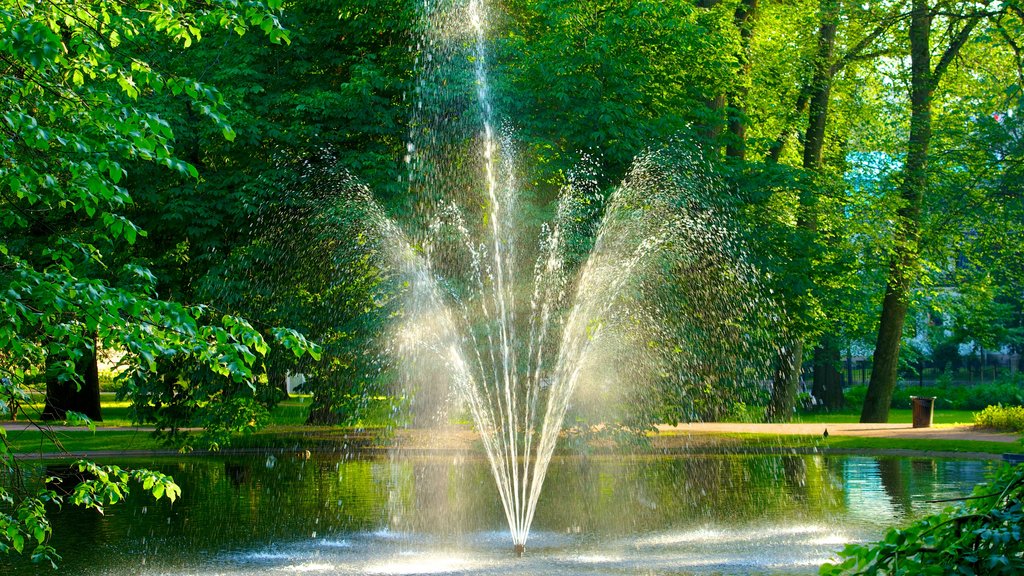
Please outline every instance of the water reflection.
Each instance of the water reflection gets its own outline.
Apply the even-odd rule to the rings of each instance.
[[[962,495],[981,480],[990,464],[981,461],[785,455],[706,455],[685,457],[565,458],[555,461],[543,493],[526,559],[511,559],[511,544],[486,461],[464,455],[395,460],[386,458],[344,459],[316,455],[311,459],[276,455],[244,458],[117,462],[122,465],[153,467],[174,475],[184,493],[174,506],[133,494],[124,506],[109,508],[106,516],[70,508],[56,514],[54,544],[64,555],[64,574],[249,574],[255,572],[331,574],[547,574],[814,573],[818,564],[848,541],[877,538],[886,527],[938,509],[924,501]],[[34,574],[39,567],[16,563],[14,574]],[[35,472],[40,480],[51,471],[40,464]]]

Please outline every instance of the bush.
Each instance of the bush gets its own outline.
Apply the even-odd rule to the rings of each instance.
[[[98,378],[100,390],[104,392],[116,392],[120,390],[121,382],[117,378],[117,373],[112,371],[100,370],[98,373]]]
[[[921,520],[904,529],[894,528],[889,530],[881,541],[873,544],[853,544],[846,546],[835,563],[825,563],[819,573],[828,576],[892,574],[909,575],[934,574],[967,574],[1008,575],[1024,573],[1024,542],[1021,537],[1024,515],[1021,504],[1024,493],[1024,464],[1013,467],[1004,466],[991,477],[989,483],[976,486],[972,496],[957,507],[952,507]]]
[[[860,385],[844,390],[844,402],[847,409],[854,411],[859,411],[862,409],[866,395],[867,389],[867,385]]]
[[[1005,407],[1001,405],[994,405],[987,407],[982,411],[974,415],[974,422],[978,426],[1008,431],[1024,432],[1024,407],[1020,406]]]
[[[1024,391],[1020,377],[1008,378],[998,382],[967,386],[945,385],[896,387],[890,406],[897,409],[911,409],[911,396],[919,396],[936,397],[935,409],[980,411],[989,406],[998,405],[1024,405]],[[867,386],[856,386],[843,392],[847,408],[853,410],[861,410],[867,390]]]

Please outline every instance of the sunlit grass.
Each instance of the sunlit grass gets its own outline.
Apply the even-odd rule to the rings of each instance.
[[[794,417],[793,422],[798,423],[859,423],[860,411],[845,410],[831,413],[799,413]],[[974,424],[974,412],[969,410],[935,410],[933,414],[933,424],[941,425]],[[912,409],[891,409],[889,413],[889,423],[898,424],[907,424],[912,423]]]
[[[34,454],[58,454],[65,451],[74,453],[83,452],[109,451],[113,452],[136,451],[169,450],[151,432],[139,430],[109,431],[73,431],[45,432],[34,429],[8,431],[8,440],[13,451],[23,456],[30,456]],[[54,443],[55,438],[59,443]]]
[[[700,434],[709,438],[723,440],[723,449],[734,450],[738,448],[773,451],[794,449],[798,450],[845,451],[850,450],[881,451],[904,450],[908,451],[937,453],[941,452],[1002,454],[1007,453],[1024,453],[1024,444],[1019,442],[1011,443],[969,440],[919,439],[839,436],[833,435],[826,439],[821,436],[785,435],[754,433],[714,433],[716,434]]]
[[[103,417],[102,421],[95,424],[105,427],[123,427],[132,428],[139,425],[135,410],[130,401],[125,400],[121,401],[115,400],[112,394],[103,394],[101,398],[101,413]],[[311,403],[311,395],[292,395],[294,396],[281,402],[270,411],[271,423],[275,425],[300,425],[304,423],[308,415]],[[36,396],[31,403],[21,405],[18,421],[25,421],[30,420],[39,421],[44,407],[44,403],[42,397]],[[10,419],[0,419],[3,422],[10,422]],[[60,421],[51,424],[62,424]]]
[[[311,395],[293,395],[273,408],[270,413],[270,425],[253,434],[236,436],[228,449],[301,449],[324,450],[379,448],[389,443],[390,429],[372,418],[351,427],[305,425],[312,403]],[[103,428],[124,428],[119,430],[41,432],[35,429],[10,431],[8,437],[13,449],[24,454],[56,454],[63,449],[72,452],[116,451],[175,451],[174,447],[164,443],[147,430],[138,428],[134,421],[134,411],[128,401],[115,401],[112,395],[104,394],[102,402],[103,422],[96,424]],[[832,435],[828,440],[818,436],[730,433],[708,435],[721,440],[723,449],[754,449],[901,450],[933,452],[990,453],[1024,453],[1023,444],[959,440],[867,438]],[[807,413],[797,415],[793,422],[827,424],[856,423],[860,417],[858,412],[847,411],[836,413]],[[936,410],[932,421],[937,427],[973,423],[973,411]],[[911,423],[912,410],[890,410],[890,423]],[[41,397],[24,408],[36,419],[42,408]],[[371,410],[383,419],[390,403],[382,402]],[[60,442],[60,447],[52,443],[50,434]]]

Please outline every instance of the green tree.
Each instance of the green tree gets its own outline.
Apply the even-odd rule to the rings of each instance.
[[[984,19],[997,14],[987,10],[985,5],[965,7],[957,11],[947,11],[924,0],[915,0],[911,3],[910,20],[908,28],[910,64],[910,122],[906,153],[899,185],[899,207],[893,233],[893,242],[870,383],[861,415],[861,422],[887,422],[890,401],[896,384],[900,347],[912,289],[921,278],[922,265],[921,252],[934,240],[922,235],[922,225],[926,216],[925,209],[933,187],[929,180],[933,124],[933,108],[936,93],[944,76]],[[932,27],[937,17],[944,22],[948,30],[936,62],[933,66]]]
[[[539,202],[551,203],[583,151],[598,160],[601,189],[620,182],[636,156],[649,147],[661,145],[680,132],[689,132],[689,125],[703,114],[701,107],[708,94],[729,83],[734,75],[734,47],[739,45],[739,33],[723,12],[697,9],[689,0],[591,3],[566,0],[519,0],[503,4],[508,15],[496,24],[502,35],[496,42],[497,104],[503,115],[511,119],[524,150],[518,151],[531,161],[526,180],[539,190]]]
[[[289,28],[291,45],[279,50],[253,35],[239,37],[229,31],[212,32],[206,42],[185,54],[169,50],[162,65],[180,75],[201,77],[223,88],[226,116],[238,134],[231,142],[223,139],[209,123],[196,122],[196,110],[184,101],[161,102],[161,114],[173,127],[184,157],[202,171],[202,178],[161,177],[152,165],[133,170],[136,220],[152,233],[136,244],[136,253],[154,262],[162,293],[216,304],[223,311],[246,317],[263,330],[281,324],[296,327],[324,346],[324,361],[314,363],[287,353],[271,353],[260,361],[260,386],[282,386],[285,373],[301,371],[309,376],[307,388],[328,405],[327,414],[344,408],[330,405],[330,397],[349,397],[357,375],[377,369],[355,369],[351,359],[376,356],[354,352],[379,348],[378,335],[386,329],[381,320],[349,323],[388,298],[378,293],[376,283],[360,281],[369,270],[346,270],[377,239],[359,241],[346,227],[379,204],[402,216],[413,211],[402,158],[408,136],[408,115],[411,104],[416,6],[397,0],[368,6],[358,2],[306,2],[291,7],[280,19]],[[140,404],[140,413],[150,420],[173,414],[179,428],[190,425],[195,411],[182,404],[179,410],[157,413]],[[314,373],[331,371],[342,365],[352,368],[352,374],[314,377]],[[374,192],[356,199],[348,193],[360,188],[358,181]],[[262,401],[271,405],[280,395],[261,388]],[[148,391],[171,402],[167,385]],[[188,395],[176,395],[172,403],[195,403]],[[193,367],[179,364],[172,369],[186,371]],[[355,414],[335,414],[345,420]]]
[[[177,49],[187,48],[213,28],[227,28],[240,35],[253,26],[261,29],[274,41],[288,40],[278,21],[279,1],[214,2],[197,7],[179,0],[152,0],[129,5],[109,0],[69,3],[5,1],[0,4],[0,131],[0,206],[0,373],[15,396],[41,377],[79,386],[81,375],[75,365],[95,352],[98,344],[125,351],[126,378],[153,377],[160,363],[173,359],[205,367],[225,382],[244,382],[253,379],[252,365],[269,350],[266,340],[243,319],[218,313],[206,305],[160,298],[155,291],[156,279],[142,261],[117,262],[116,251],[133,244],[146,233],[127,216],[133,198],[126,182],[126,166],[139,159],[196,178],[197,167],[176,157],[173,132],[165,119],[147,109],[150,99],[182,96],[229,139],[235,135],[221,111],[222,96],[204,83],[156,70],[145,57],[148,42],[157,35],[171,39]],[[57,558],[46,544],[45,510],[40,503],[53,497],[46,493],[15,492],[4,488],[0,496],[19,512],[5,517],[0,539],[4,551],[23,552],[34,539],[33,557],[41,561]],[[316,350],[297,332],[281,329],[274,332],[281,344],[299,354]],[[100,490],[122,489],[129,478],[107,473],[99,476]],[[9,470],[17,465],[4,441],[0,461]]]

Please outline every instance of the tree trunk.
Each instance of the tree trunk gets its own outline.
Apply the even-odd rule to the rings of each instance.
[[[824,145],[829,108],[832,78],[831,67],[839,18],[840,4],[838,0],[822,0],[820,6],[820,24],[814,74],[810,86],[808,101],[808,123],[804,140],[803,168],[808,171],[820,172],[823,162]],[[820,345],[814,350],[813,375],[813,395],[823,402],[828,410],[841,409],[843,401],[841,375],[838,370],[839,354],[838,343],[832,334],[827,333],[822,336]]]
[[[67,411],[73,411],[81,413],[93,420],[98,422],[102,420],[98,371],[98,360],[94,340],[88,349],[75,363],[75,373],[78,378],[62,380],[58,377],[60,372],[55,365],[60,358],[48,358],[46,374],[46,397],[43,411],[40,417],[43,421],[56,421],[65,420]]]
[[[751,69],[750,48],[757,8],[758,0],[741,0],[734,13],[734,23],[739,30],[741,41],[741,48],[737,56],[740,64],[739,78],[735,89],[729,99],[729,131],[730,137],[727,144],[726,153],[728,157],[744,160],[746,151],[745,141],[746,127],[746,99],[748,94],[749,77]]]
[[[887,422],[892,395],[896,385],[899,353],[903,328],[907,312],[910,290],[918,268],[921,205],[927,184],[927,163],[931,132],[932,103],[934,86],[930,61],[930,29],[931,19],[927,0],[913,0],[910,25],[911,65],[911,117],[908,150],[902,185],[900,191],[903,204],[899,210],[889,274],[883,303],[871,377],[861,416],[860,422]]]
[[[718,151],[718,141],[720,137],[723,125],[722,111],[725,106],[725,95],[720,93],[709,97],[705,103],[707,120],[697,129],[701,138],[714,150]],[[710,9],[720,4],[722,0],[696,0],[696,6],[700,8]]]
[[[815,397],[822,401],[825,408],[830,411],[834,411],[842,409],[844,401],[842,386],[842,376],[839,368],[841,359],[838,344],[835,338],[826,335],[814,352],[813,393]]]
[[[824,140],[828,116],[832,78],[830,64],[833,58],[834,48],[839,16],[839,2],[835,0],[822,0],[817,52],[815,62],[815,67],[808,99],[808,125],[805,135],[803,166],[806,170],[819,171],[823,160]]]
[[[821,167],[831,85],[831,62],[835,41],[839,6],[837,0],[822,0],[818,48],[813,79],[808,88],[801,96],[800,106],[805,100],[809,105],[809,120],[805,138],[803,166],[806,170],[817,172]],[[792,415],[798,389],[803,349],[802,343],[793,342],[791,362],[780,361],[774,377],[769,417],[774,421],[787,421]],[[817,227],[813,190],[806,189],[801,192],[800,209],[797,226],[808,231],[813,236]],[[819,392],[814,395],[823,399],[826,391],[823,387]],[[815,354],[815,371],[818,365],[816,349]],[[793,373],[787,372],[788,365],[792,365]]]
[[[790,420],[795,410],[796,398],[799,387],[803,350],[803,345],[798,341],[793,341],[790,346],[779,351],[768,410],[767,419],[772,422],[785,422]]]
[[[965,44],[985,13],[980,10],[961,18],[963,26],[954,33],[956,20],[949,23],[948,44],[934,70],[931,66],[930,30],[931,14],[928,0],[913,0],[910,14],[911,108],[910,134],[900,193],[902,204],[897,215],[889,274],[884,298],[871,378],[860,422],[887,422],[890,401],[896,384],[900,342],[907,311],[910,289],[920,268],[919,251],[921,216],[924,195],[928,185],[928,152],[932,130],[932,104],[934,91],[943,74]]]

